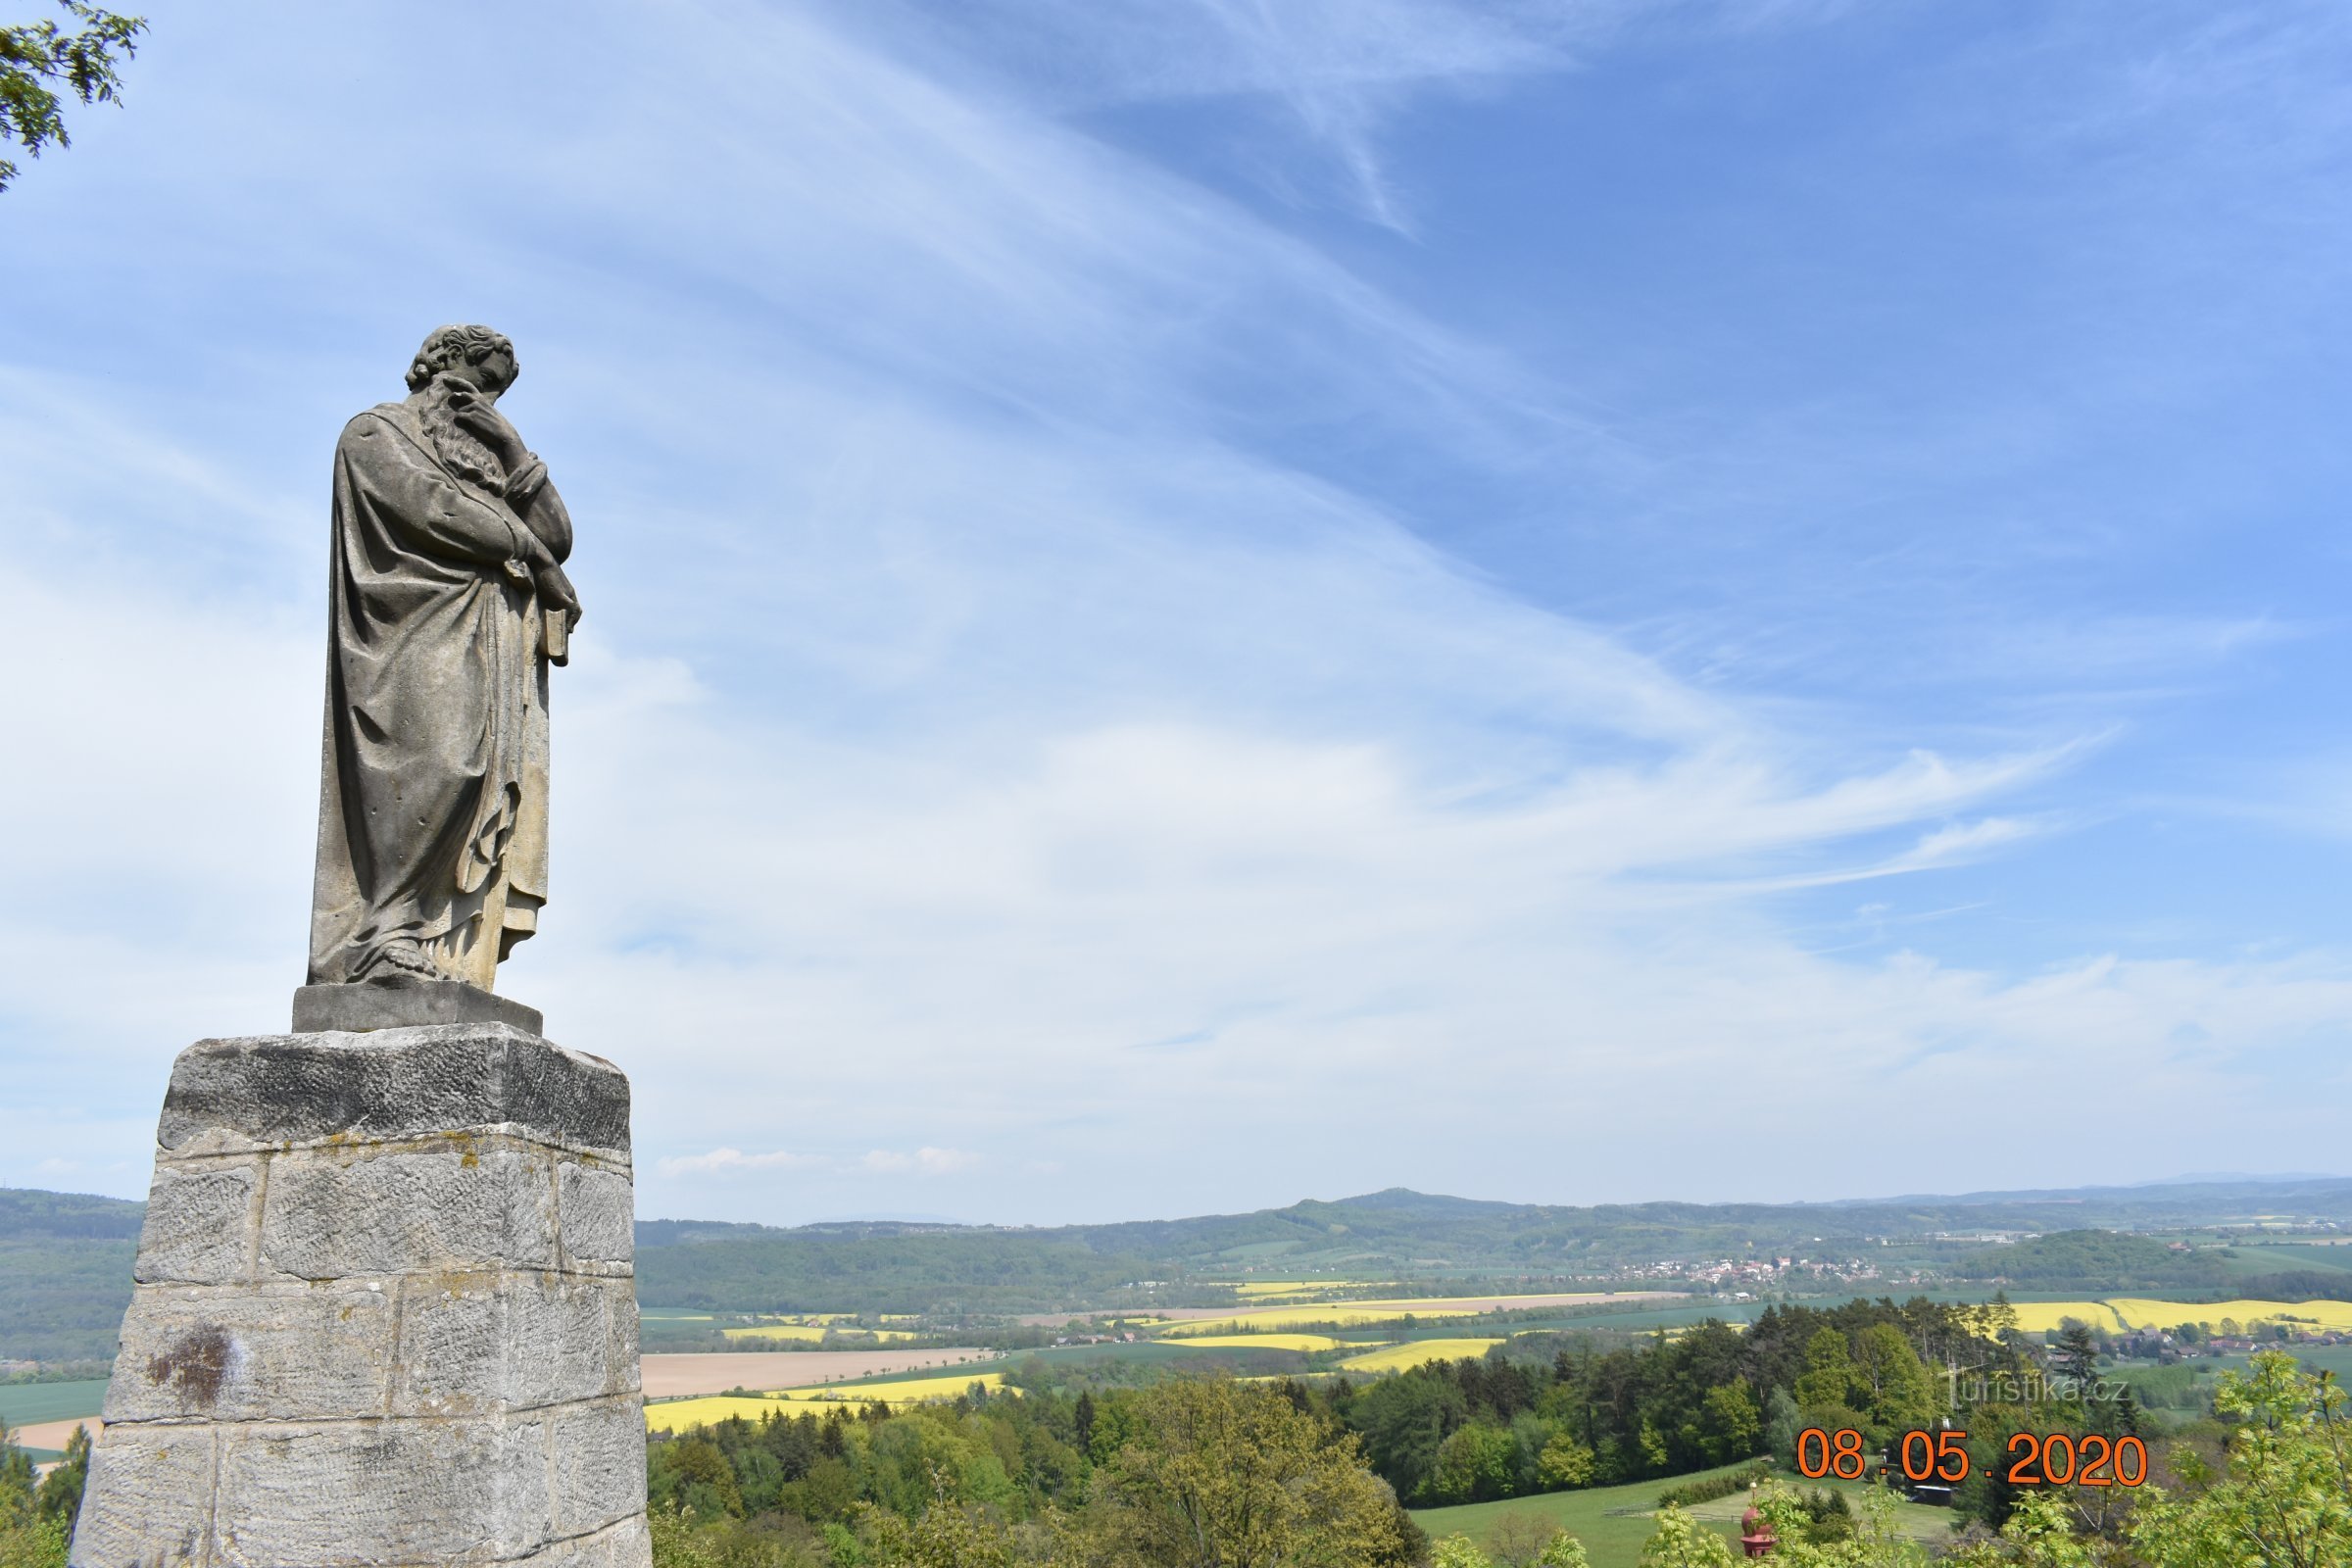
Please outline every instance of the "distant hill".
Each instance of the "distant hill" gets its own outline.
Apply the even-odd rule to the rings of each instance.
[[[2067,1230],[1982,1250],[1960,1259],[1954,1273],[1964,1277],[2000,1280],[2023,1288],[2077,1288],[2099,1291],[2141,1289],[2215,1289],[2231,1281],[2230,1261],[2215,1249],[2179,1252],[2160,1240],[2100,1230]]]
[[[968,1226],[884,1220],[789,1227],[690,1220],[639,1221],[638,1295],[645,1305],[733,1311],[848,1310],[1003,1314],[1124,1306],[1220,1303],[1243,1272],[1466,1285],[1603,1279],[1631,1265],[1747,1256],[1866,1258],[1887,1270],[1926,1266],[1944,1276],[2059,1290],[2169,1289],[2303,1298],[2352,1288],[2352,1249],[2306,1246],[2205,1248],[2183,1254],[2135,1233],[2296,1219],[2352,1226],[2352,1179],[2297,1176],[2276,1180],[2222,1178],[2127,1187],[1925,1196],[1808,1204],[1529,1205],[1395,1190],[1239,1214],[1051,1228]],[[0,1189],[0,1358],[61,1359],[110,1354],[124,1303],[143,1204],[93,1197]],[[1988,1248],[1987,1235],[2040,1237]]]
[[[2046,1288],[2116,1288],[2163,1279],[2182,1288],[2244,1288],[2267,1277],[2214,1249],[2181,1258],[2163,1244],[2120,1234],[2115,1257],[2057,1248],[2032,1253],[1982,1246],[1983,1233],[2123,1233],[2248,1223],[2280,1215],[2352,1224],[2352,1179],[2293,1177],[2279,1182],[2234,1180],[1792,1204],[1530,1205],[1419,1194],[1403,1188],[1244,1214],[1044,1229],[888,1224],[809,1226],[706,1238],[640,1253],[639,1296],[646,1304],[734,1310],[1040,1311],[1058,1307],[1211,1303],[1228,1298],[1220,1285],[1243,1269],[1386,1280],[1566,1280],[1600,1277],[1630,1264],[1759,1255],[1869,1258],[1928,1264],[1952,1277],[2012,1278],[2024,1258]],[[2333,1291],[2352,1279],[2326,1270],[2272,1281],[2298,1296]],[[2095,1280],[2064,1274],[2068,1260],[2096,1270]]]
[[[2253,1246],[2184,1250],[2153,1238],[2099,1230],[2072,1230],[2048,1234],[1975,1252],[1959,1260],[1951,1272],[1955,1278],[2001,1282],[2026,1289],[2102,1292],[2144,1290],[2229,1294],[2259,1298],[2296,1300],[2318,1296],[2352,1299],[2352,1247]]]
[[[95,1196],[0,1188],[0,1358],[53,1360],[111,1357],[130,1291],[130,1275],[145,1205]]]

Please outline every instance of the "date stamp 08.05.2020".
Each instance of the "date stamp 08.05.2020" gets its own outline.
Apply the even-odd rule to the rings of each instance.
[[[2148,1476],[2146,1445],[2136,1436],[2042,1434],[2017,1432],[2009,1434],[1997,1465],[2008,1484],[2026,1486],[2139,1486]],[[1912,1429],[1893,1441],[1875,1469],[1877,1474],[1920,1485],[1957,1486],[1972,1474],[1966,1431]],[[1859,1480],[1872,1471],[1861,1433],[1848,1427],[1829,1431],[1815,1426],[1800,1432],[1796,1446],[1797,1469],[1806,1479]],[[1975,1473],[1990,1479],[1996,1468],[1980,1466]]]

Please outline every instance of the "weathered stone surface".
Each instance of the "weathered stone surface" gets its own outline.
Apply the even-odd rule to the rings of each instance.
[[[506,1023],[534,1036],[544,1032],[544,1018],[540,1011],[462,980],[425,980],[406,976],[382,977],[360,983],[307,985],[294,992],[291,1027],[296,1034],[326,1031],[362,1032],[392,1028],[496,1021]]]
[[[616,1352],[624,1342],[614,1318],[624,1315],[633,1326],[636,1316],[630,1281],[535,1274],[484,1273],[412,1278],[405,1287],[393,1409],[396,1414],[456,1415],[502,1409],[525,1409],[635,1392],[634,1333],[626,1339],[631,1358],[624,1369]]]
[[[610,1316],[611,1344],[611,1362],[619,1378],[612,1393],[641,1394],[640,1316],[634,1293],[633,1278],[625,1277],[626,1283],[613,1299]]]
[[[553,1268],[557,1265],[552,1154],[501,1139],[455,1139],[438,1146],[297,1151],[273,1159],[262,1219],[261,1257],[265,1269],[313,1280],[497,1267]]]
[[[143,1288],[135,1297],[123,1323],[118,1370],[108,1389],[104,1417],[109,1423],[184,1419],[238,1420],[364,1416],[383,1413],[393,1366],[395,1300],[378,1283],[373,1289],[359,1285],[181,1288]]]
[[[552,1414],[550,1436],[554,1474],[553,1522],[557,1537],[571,1536],[606,1526],[643,1507],[642,1492],[646,1461],[646,1428],[639,1401],[625,1398],[600,1404],[572,1405]]]
[[[72,1547],[73,1568],[171,1568],[214,1562],[211,1530],[216,1435],[211,1427],[170,1427],[141,1430],[108,1428],[96,1446]]]
[[[206,1040],[184,1052],[175,1064],[158,1138],[165,1152],[177,1156],[319,1143],[381,1142],[496,1129],[566,1149],[626,1158],[630,1098],[626,1078],[611,1064],[499,1023],[468,1023],[348,1034],[332,1033]]]
[[[133,1274],[136,1282],[224,1283],[246,1277],[251,1267],[256,1223],[255,1200],[261,1178],[261,1163],[252,1160],[178,1169],[159,1166],[153,1182]]]
[[[649,1568],[624,1079],[608,1065],[492,1024],[200,1043],[174,1070],[139,1267],[73,1557],[74,1568],[417,1568],[531,1562],[561,1568]]]
[[[652,1554],[646,1518],[641,1513],[590,1534],[552,1543],[540,1552],[524,1560],[530,1568],[645,1568]]]
[[[221,1459],[216,1521],[221,1562],[263,1568],[356,1568],[412,1563],[490,1563],[523,1556],[550,1540],[545,1424],[490,1420],[350,1422],[292,1428],[250,1428],[231,1431]]]
[[[558,1170],[562,1245],[566,1257],[577,1262],[630,1264],[633,1260],[633,1183],[628,1170],[567,1160]]]

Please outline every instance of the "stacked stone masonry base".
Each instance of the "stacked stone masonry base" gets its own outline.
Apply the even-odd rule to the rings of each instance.
[[[72,1557],[74,1568],[395,1568],[504,1563],[646,1568],[645,1449],[632,1274],[632,1194],[626,1079],[613,1067],[500,1022],[203,1041],[178,1057],[161,1121],[156,1171],[127,1314]]]

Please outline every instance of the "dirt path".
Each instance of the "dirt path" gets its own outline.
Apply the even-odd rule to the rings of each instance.
[[[649,1398],[719,1394],[736,1387],[762,1390],[807,1386],[834,1380],[993,1359],[992,1352],[974,1347],[930,1349],[679,1353],[646,1353],[641,1360],[644,1395]]]

